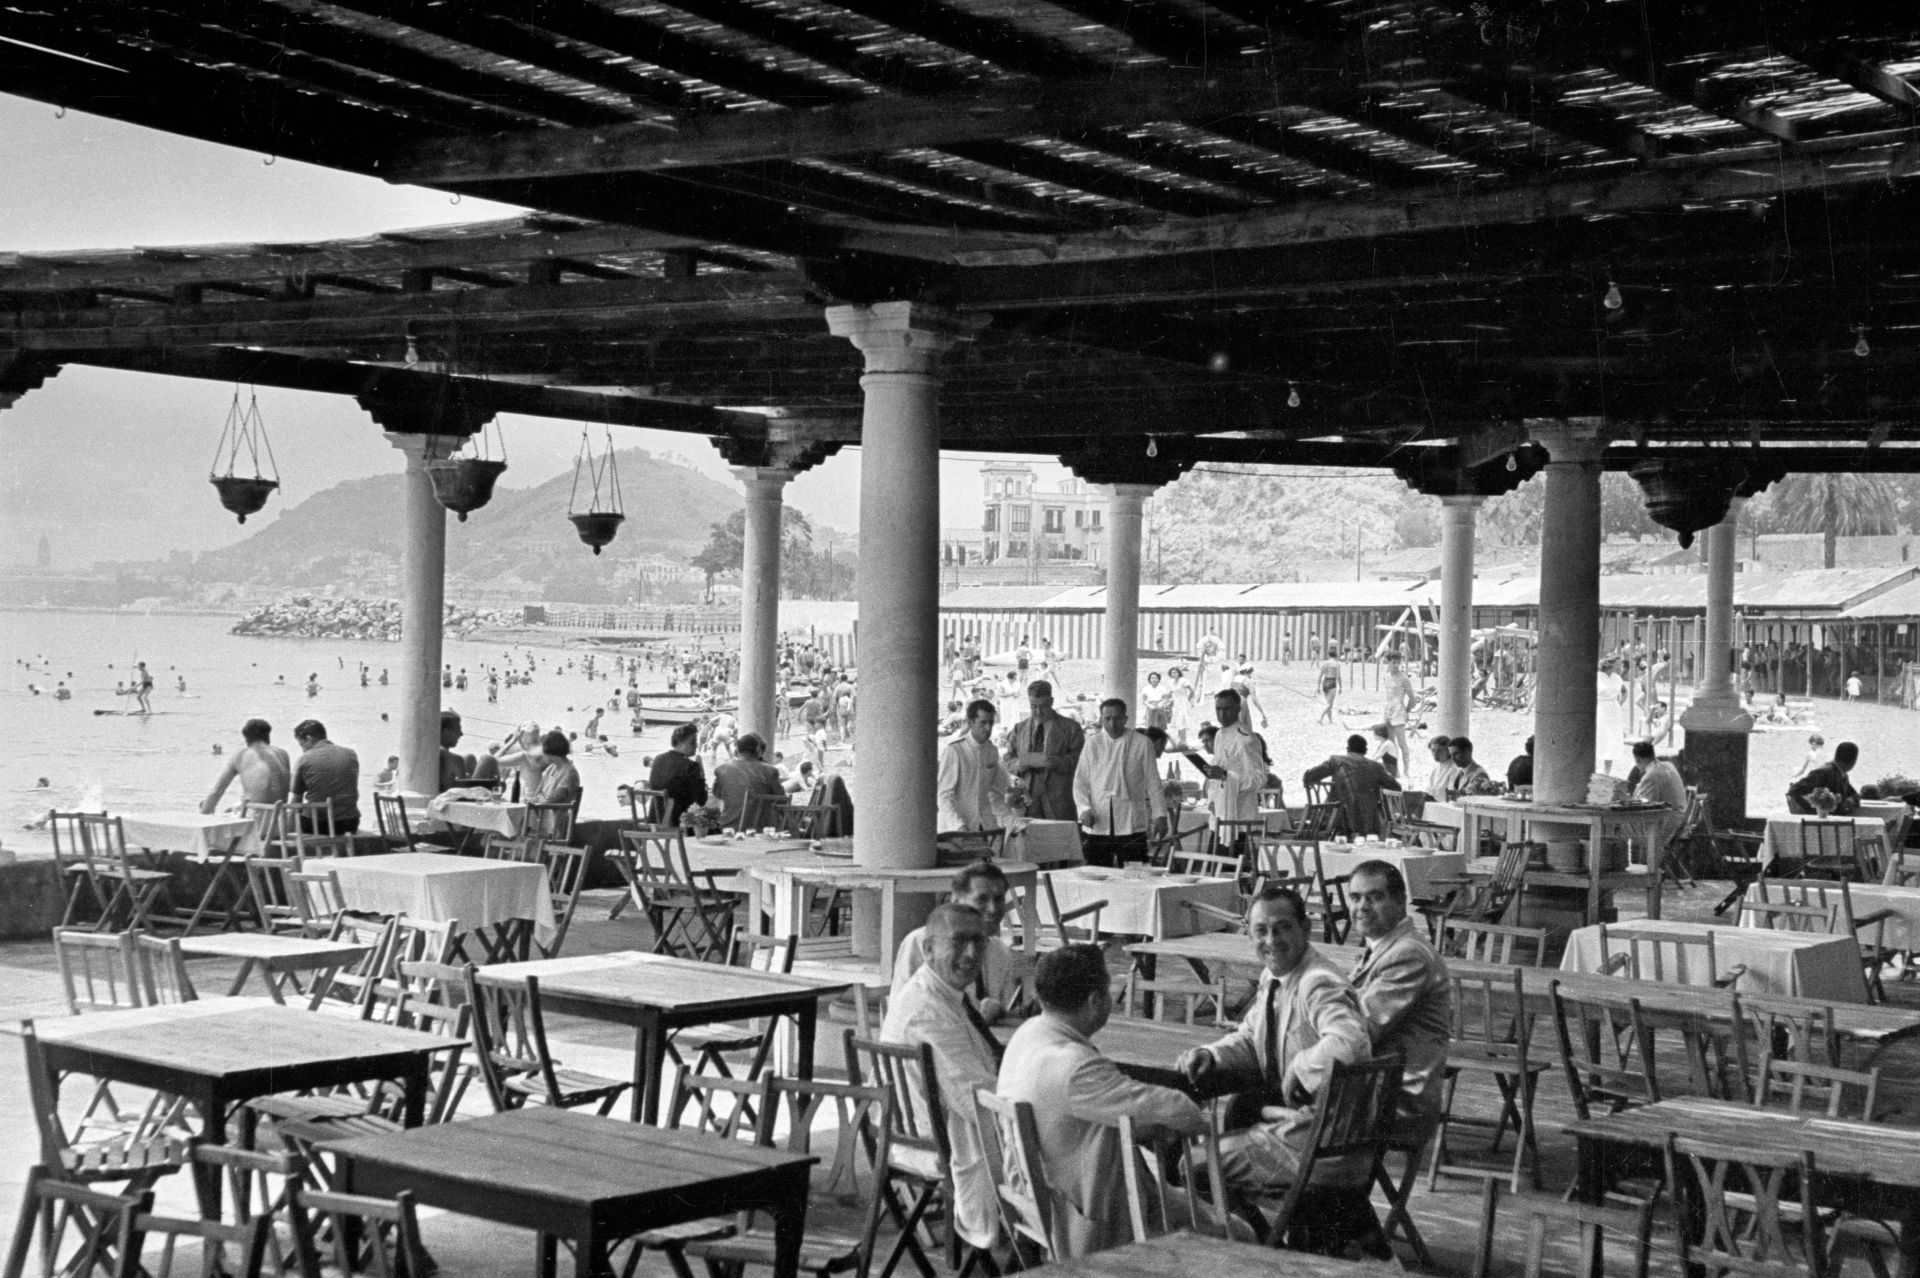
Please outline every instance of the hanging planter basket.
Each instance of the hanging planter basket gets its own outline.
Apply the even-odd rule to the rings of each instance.
[[[216,489],[223,507],[236,515],[240,524],[263,508],[268,498],[279,486],[279,480],[255,394],[243,409],[237,387],[217,448],[213,473],[208,477]],[[245,450],[251,462],[252,475],[242,474],[238,465],[240,453]],[[265,458],[267,473],[263,473],[261,462],[263,453]]]
[[[582,438],[569,505],[569,517],[583,543],[592,548],[596,557],[614,539],[624,518],[610,428],[606,432],[604,453],[597,459],[593,454],[587,428],[583,425]],[[589,503],[584,511],[574,510],[583,475],[588,479],[590,487]]]
[[[279,486],[279,480],[237,475],[212,476],[210,482],[216,487],[221,505],[237,516],[239,523],[244,524],[248,516],[262,510],[268,498]]]
[[[589,512],[569,515],[582,542],[593,549],[594,555],[599,555],[604,547],[613,541],[624,518],[624,514],[612,512]]]
[[[470,512],[486,505],[491,499],[496,481],[507,467],[506,461],[477,457],[453,457],[427,463],[426,467],[436,498],[442,506],[456,514],[463,523]]]

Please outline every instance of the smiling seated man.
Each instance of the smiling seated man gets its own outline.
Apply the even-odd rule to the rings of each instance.
[[[1263,969],[1253,998],[1238,1028],[1209,1046],[1182,1053],[1177,1066],[1192,1083],[1217,1093],[1227,1080],[1262,1099],[1259,1122],[1221,1139],[1223,1171],[1231,1188],[1257,1194],[1286,1188],[1296,1178],[1312,1122],[1314,1100],[1336,1062],[1357,1063],[1371,1059],[1370,1033],[1355,990],[1331,961],[1319,955],[1310,945],[1306,905],[1291,889],[1269,885],[1255,897],[1247,918],[1247,936]]]
[[[997,1192],[984,1153],[973,1096],[975,1088],[996,1086],[1002,1050],[989,1029],[973,996],[988,936],[982,914],[971,906],[945,902],[935,907],[925,928],[926,962],[894,993],[879,1037],[886,1042],[932,1046],[935,1079],[947,1117],[956,1232],[970,1245],[985,1250],[993,1247],[1000,1236]],[[926,1096],[912,1097],[916,1112],[926,1113]]]
[[[988,1024],[1028,1014],[1022,992],[1023,961],[998,934],[1008,907],[1009,882],[996,864],[983,858],[960,868],[953,877],[948,900],[979,911],[987,934],[979,971],[973,991],[977,1007]],[[895,958],[891,997],[898,997],[908,981],[926,961],[928,928],[922,927],[909,932],[902,940]]]

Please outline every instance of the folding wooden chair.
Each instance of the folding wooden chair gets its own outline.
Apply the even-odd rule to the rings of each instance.
[[[542,853],[545,861],[549,893],[555,916],[555,930],[551,942],[541,944],[536,935],[535,942],[544,958],[558,957],[564,945],[586,881],[590,853],[589,849],[549,843]]]
[[[629,808],[632,821],[639,827],[651,827],[663,824],[670,805],[670,798],[665,792],[634,786],[627,787]]]
[[[1051,876],[1041,873],[1038,877],[1046,908],[1042,921],[1042,933],[1038,940],[1038,949],[1053,949],[1072,944],[1087,944],[1102,945],[1099,913],[1109,905],[1105,899],[1081,905],[1070,911],[1061,912]],[[1047,937],[1045,927],[1050,924],[1053,929],[1053,937]]]
[[[618,862],[628,882],[629,893],[641,909],[654,935],[652,951],[709,962],[724,954],[735,920],[735,899],[712,885],[711,875],[703,887],[692,876],[681,832],[676,829],[622,831],[620,836],[627,855]]]
[[[1303,816],[1296,826],[1294,832],[1297,838],[1317,843],[1335,840],[1346,831],[1346,815],[1342,805],[1335,802],[1310,802],[1303,811]]]
[[[722,1140],[760,1144],[761,1118],[767,1111],[771,1074],[752,1079],[726,1078],[696,1073],[681,1065],[661,1121],[667,1129],[687,1129],[708,1133]],[[713,1216],[647,1230],[631,1238],[631,1249],[621,1272],[628,1278],[636,1272],[642,1255],[648,1248],[664,1253],[678,1278],[692,1278],[685,1262],[684,1246],[691,1242],[722,1237],[734,1232],[739,1219],[733,1214]]]
[[[1709,1274],[1739,1273],[1784,1278],[1791,1274],[1823,1278],[1830,1272],[1826,1220],[1818,1206],[1828,1200],[1813,1152],[1786,1146],[1769,1149],[1748,1148],[1717,1140],[1705,1141],[1669,1135],[1666,1154],[1676,1180],[1675,1193],[1685,1198],[1690,1209],[1681,1215],[1680,1258],[1684,1271],[1700,1265]]]
[[[71,1012],[118,1010],[142,1006],[136,968],[133,932],[104,933],[63,928],[52,931],[54,955]]]
[[[882,1164],[880,1198],[899,1232],[878,1276],[889,1278],[903,1255],[910,1256],[924,1278],[931,1278],[935,1271],[919,1234],[923,1228],[931,1232],[930,1211],[942,1203],[948,1220],[947,1263],[962,1278],[984,1257],[989,1274],[994,1273],[991,1256],[963,1243],[951,1223],[955,1208],[948,1120],[929,1044],[899,1044],[860,1038],[850,1029],[844,1036],[849,1080],[856,1086],[884,1086],[892,1096],[889,1158]]]
[[[84,818],[90,814],[49,810],[46,825],[52,836],[55,864],[66,887],[66,901],[60,927],[72,927],[77,917],[91,910],[95,915],[95,929],[103,929],[109,925],[107,906],[112,894],[101,881],[94,861]]]
[[[1520,971],[1516,967],[1510,978],[1476,977],[1454,974],[1451,978],[1453,1026],[1447,1057],[1444,1098],[1428,1171],[1429,1188],[1436,1188],[1442,1174],[1508,1179],[1513,1192],[1520,1193],[1523,1174],[1539,1189],[1539,1156],[1534,1119],[1534,1102],[1540,1077],[1550,1064],[1531,1055],[1530,1045],[1536,1016],[1528,1011]],[[1469,1122],[1490,1131],[1488,1153],[1497,1157],[1508,1129],[1515,1133],[1516,1141],[1510,1166],[1500,1171],[1450,1161],[1447,1142],[1454,1128]],[[1498,1111],[1490,1120],[1465,1120],[1453,1114],[1462,1074],[1480,1074],[1492,1080],[1498,1096]]]
[[[597,1114],[607,1115],[617,1099],[633,1085],[627,1080],[613,1079],[561,1066],[550,1053],[536,977],[481,983],[471,963],[466,970],[469,1002],[473,1009],[471,1024],[476,1064],[497,1112],[519,1108],[532,1101],[563,1108],[596,1107]]]
[[[57,1086],[31,1019],[19,1023],[27,1075],[28,1098],[39,1140],[40,1163],[55,1180],[91,1186],[124,1181],[123,1193],[137,1195],[146,1191],[162,1176],[181,1169],[189,1158],[189,1135],[172,1123],[178,1109],[172,1098],[160,1093],[137,1114],[112,1110],[105,1119],[93,1119],[103,1082],[82,1118],[70,1125],[60,1115]]]
[[[864,1181],[867,1192],[835,1195],[838,1203],[853,1197],[859,1227],[853,1231],[840,1230],[812,1217],[800,1248],[798,1271],[811,1275],[849,1274],[853,1278],[868,1278],[884,1212],[882,1183],[891,1152],[893,1094],[886,1088],[779,1078],[772,1079],[757,1129],[757,1142],[796,1154],[820,1156],[813,1174],[816,1197],[823,1188]],[[677,1250],[704,1261],[710,1272],[740,1273],[746,1266],[772,1266],[777,1262],[773,1230],[758,1223],[756,1212],[742,1212],[730,1233],[684,1243]]]
[[[174,880],[171,873],[141,867],[134,864],[126,847],[122,819],[98,814],[81,814],[79,820],[94,868],[94,876],[108,896],[99,927],[103,931],[124,903],[126,910],[126,927],[133,930],[148,929],[155,921],[155,906],[161,893]]]
[[[330,933],[345,910],[344,896],[335,869],[298,869],[285,875],[288,888],[292,893],[294,906],[301,919],[303,935],[323,938]],[[325,862],[311,862],[316,866]]]
[[[139,983],[141,1002],[148,1006],[194,1001],[197,996],[177,937],[161,937],[146,933],[134,933],[133,938],[134,973]]]
[[[1545,967],[1547,930],[1543,928],[1526,928],[1466,920],[1446,919],[1442,926],[1441,951],[1445,956],[1471,961],[1538,967]]]
[[[413,1195],[404,1191],[389,1200],[299,1188],[291,1196],[297,1244],[303,1278],[332,1278],[364,1272],[376,1278],[432,1278],[436,1270],[421,1241]],[[329,1244],[329,1254],[324,1262],[318,1245],[323,1236]]]
[[[575,803],[531,803],[527,804],[525,833],[530,836],[536,836],[545,842],[565,844],[571,840],[577,807]]]
[[[173,1278],[176,1273],[195,1272],[199,1278],[259,1278],[268,1246],[267,1221],[258,1220],[236,1225],[207,1220],[177,1218],[143,1213],[136,1217],[134,1226],[138,1240],[147,1246],[140,1258],[140,1269],[151,1278]],[[158,1242],[158,1256],[151,1254],[154,1242]]]
[[[839,809],[831,804],[801,804],[786,803],[773,805],[772,822],[781,833],[789,837],[816,840],[835,837],[838,830]]]
[[[541,834],[530,830],[518,836],[503,835],[496,832],[488,832],[482,841],[481,855],[483,859],[531,864],[541,861],[545,840]]]
[[[286,877],[301,870],[303,864],[298,858],[253,855],[246,858],[245,867],[250,903],[260,930],[266,934],[307,935],[307,920],[298,900],[298,894]]]
[[[404,798],[397,794],[376,792],[374,796],[376,819],[382,839],[391,846],[399,847],[410,852],[452,852],[452,848],[444,844],[423,842],[414,834]]]
[[[282,1278],[293,1273],[299,1264],[291,1204],[292,1191],[308,1181],[309,1170],[305,1159],[298,1152],[251,1149],[195,1141],[192,1151],[191,1166],[201,1219],[242,1226],[257,1222],[262,1226],[266,1253],[263,1268]]]
[[[1855,827],[1852,818],[1831,818],[1805,817],[1799,825],[1801,863],[1798,873],[1801,878],[1820,878],[1844,880],[1856,880],[1862,875],[1854,850]]]
[[[364,1015],[364,1009],[374,995],[376,984],[387,976],[395,920],[375,921],[342,914],[337,916],[325,939],[367,946],[366,952],[356,961],[315,976],[309,1000],[309,1010],[347,1010],[356,1016]]]
[[[1131,1115],[1121,1115],[1117,1126],[1123,1181],[1128,1203],[1129,1223],[1135,1242],[1178,1228],[1229,1239],[1232,1215],[1221,1160],[1217,1121],[1211,1122],[1201,1134],[1180,1139],[1177,1145],[1161,1144],[1161,1175],[1151,1174],[1142,1156],[1146,1151]]]
[[[1560,1056],[1577,1116],[1583,1121],[1595,1115],[1656,1102],[1661,1099],[1652,1034],[1637,998],[1604,999],[1591,995],[1574,996],[1564,993],[1557,979],[1549,985]]]
[[[1137,969],[1127,972],[1113,1014],[1124,1017],[1180,1022],[1189,1025],[1226,1025],[1226,979],[1223,974],[1206,984],[1165,979],[1148,980]]]
[[[1003,857],[1007,832],[1004,828],[975,831],[946,831],[938,834],[935,841],[941,864],[963,865],[979,860],[998,860]]]
[[[51,1168],[38,1165],[29,1168],[17,1222],[5,1262],[4,1278],[29,1278],[28,1261],[30,1254],[40,1261],[30,1278],[136,1278],[140,1274],[137,1218],[151,1209],[151,1189],[120,1195],[102,1192],[60,1178]]]
[[[1656,1197],[1650,1196],[1633,1208],[1609,1207],[1513,1193],[1508,1194],[1506,1212],[1521,1214],[1527,1231],[1521,1254],[1524,1278],[1546,1278],[1547,1248],[1571,1241],[1575,1248],[1573,1267],[1551,1272],[1568,1274],[1570,1278],[1648,1278]],[[1480,1229],[1471,1278],[1488,1278],[1494,1271],[1496,1219],[1502,1192],[1499,1180],[1489,1178],[1483,1190]],[[1632,1250],[1624,1261],[1607,1262],[1607,1243],[1610,1238],[1629,1245]]]
[[[996,1189],[1001,1218],[1022,1269],[1075,1259],[1071,1241],[1057,1219],[1054,1192],[1049,1184],[1032,1103],[999,1097],[991,1088],[977,1087],[972,1091],[983,1149]]]
[[[1538,843],[1511,841],[1503,845],[1492,876],[1483,879],[1473,876],[1429,876],[1428,887],[1444,889],[1440,895],[1411,898],[1411,905],[1428,917],[1431,936],[1439,936],[1444,922],[1456,920],[1497,923],[1502,920],[1510,904],[1522,891],[1527,866],[1534,853],[1542,850]]]
[[[1718,989],[1731,989],[1746,971],[1745,965],[1736,965],[1723,973],[1718,969],[1714,932],[1635,928],[1629,932],[1611,931],[1606,923],[1597,925],[1601,972],[1635,980],[1708,986]]]
[[[771,1020],[745,1022],[686,1027],[668,1032],[667,1053],[675,1062],[682,1062],[682,1053],[694,1053],[694,1072],[703,1076],[734,1077],[729,1059],[750,1053],[740,1076],[753,1079],[763,1073],[774,1043]],[[774,938],[736,931],[732,938],[726,965],[763,972],[784,974],[792,972],[798,937]]]
[[[1755,1108],[1774,1108],[1796,1113],[1815,1113],[1830,1118],[1870,1122],[1878,1121],[1877,1103],[1880,1069],[1852,1070],[1797,1060],[1785,1060],[1766,1055],[1761,1059],[1753,1080],[1752,1101]]]
[[[1302,1250],[1328,1252],[1353,1239],[1341,1235],[1351,1230],[1364,1214],[1348,1201],[1366,1196],[1372,1186],[1372,1171],[1387,1151],[1387,1141],[1402,1083],[1402,1061],[1391,1055],[1358,1064],[1334,1063],[1314,1105],[1314,1115],[1295,1179],[1281,1198],[1268,1235],[1273,1242]],[[1364,1188],[1314,1184],[1314,1171],[1321,1163],[1336,1164],[1352,1160],[1370,1169]]]
[[[1738,1006],[1749,1040],[1755,1044],[1755,1055],[1835,1067],[1841,1064],[1841,1048],[1832,1006],[1758,995],[1743,995]]]
[[[1263,873],[1266,861],[1270,860],[1279,875],[1308,882],[1310,886],[1302,894],[1306,904],[1310,924],[1317,926],[1326,944],[1345,944],[1352,925],[1351,909],[1346,897],[1346,889],[1350,876],[1329,876],[1325,874],[1318,844],[1297,840],[1267,840],[1263,846]]]

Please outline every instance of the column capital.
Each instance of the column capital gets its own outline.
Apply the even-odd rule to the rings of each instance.
[[[1478,494],[1451,494],[1439,496],[1440,501],[1444,509],[1450,512],[1464,512],[1469,515],[1478,510],[1487,500],[1486,496]]]
[[[357,396],[357,403],[389,434],[414,434],[450,437],[457,441],[476,433],[496,415],[497,409],[479,399],[475,388],[464,385],[464,379],[448,377],[429,390],[410,388],[402,391],[378,390]]]
[[[462,442],[461,438],[443,435],[433,435],[389,430],[384,433],[388,442],[407,456],[410,465],[416,462],[422,463],[443,460],[459,449]]]
[[[806,471],[839,451],[844,444],[841,439],[823,437],[823,427],[816,423],[789,423],[774,421],[765,435],[713,437],[709,440],[733,469],[782,469],[796,474]]]
[[[731,473],[748,489],[761,488],[771,489],[771,495],[778,496],[783,487],[800,473],[797,469],[777,466],[749,466],[730,466]]]
[[[831,334],[849,339],[865,355],[867,373],[933,373],[941,354],[973,336],[986,322],[982,319],[964,317],[942,309],[904,300],[866,305],[828,307],[825,312]]]
[[[1526,424],[1529,435],[1548,450],[1549,464],[1591,466],[1600,464],[1606,441],[1604,426],[1600,419],[1588,418],[1530,420]]]
[[[1406,450],[1394,465],[1394,472],[1402,481],[1423,494],[1444,498],[1481,498],[1505,495],[1536,475],[1545,466],[1545,456],[1540,448],[1523,442],[1508,452],[1471,464],[1455,449],[1436,457],[1423,454],[1416,450]]]
[[[1140,505],[1153,496],[1162,485],[1153,483],[1127,482],[1106,485],[1111,500],[1136,505]]]

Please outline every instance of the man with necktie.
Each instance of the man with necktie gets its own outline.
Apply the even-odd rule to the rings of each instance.
[[[1353,1064],[1371,1059],[1369,1032],[1355,992],[1339,969],[1311,948],[1305,901],[1293,890],[1269,885],[1256,896],[1248,914],[1247,933],[1263,969],[1254,997],[1238,1029],[1210,1045],[1181,1054],[1177,1066],[1191,1082],[1211,1093],[1234,1090],[1255,1093],[1262,1100],[1259,1122],[1221,1139],[1223,1170],[1230,1187],[1263,1194],[1292,1184],[1312,1125],[1312,1104],[1335,1062]],[[1366,1176],[1371,1168],[1353,1169],[1355,1179]]]
[[[1451,987],[1447,965],[1408,915],[1406,881],[1397,866],[1383,860],[1368,860],[1353,869],[1347,892],[1355,926],[1366,945],[1350,977],[1368,1024],[1374,1055],[1399,1054],[1403,1059],[1403,1089],[1398,1111],[1409,1136],[1422,1139],[1440,1112],[1452,1022]]]
[[[1080,724],[1053,710],[1053,685],[1043,680],[1032,683],[1028,690],[1030,716],[1014,726],[1006,757],[1014,776],[1024,784],[1027,794],[1026,815],[1035,819],[1074,820],[1077,815],[1073,805],[1074,776],[1086,736]]]
[[[932,1046],[937,1085],[946,1109],[954,1187],[955,1228],[969,1245],[984,1249],[992,1247],[999,1233],[998,1199],[978,1130],[974,1088],[996,1086],[1002,1052],[973,997],[989,933],[979,909],[949,901],[934,908],[925,927],[926,961],[892,996],[880,1036],[883,1041]],[[913,1103],[924,1113],[925,1096],[916,1096]]]

